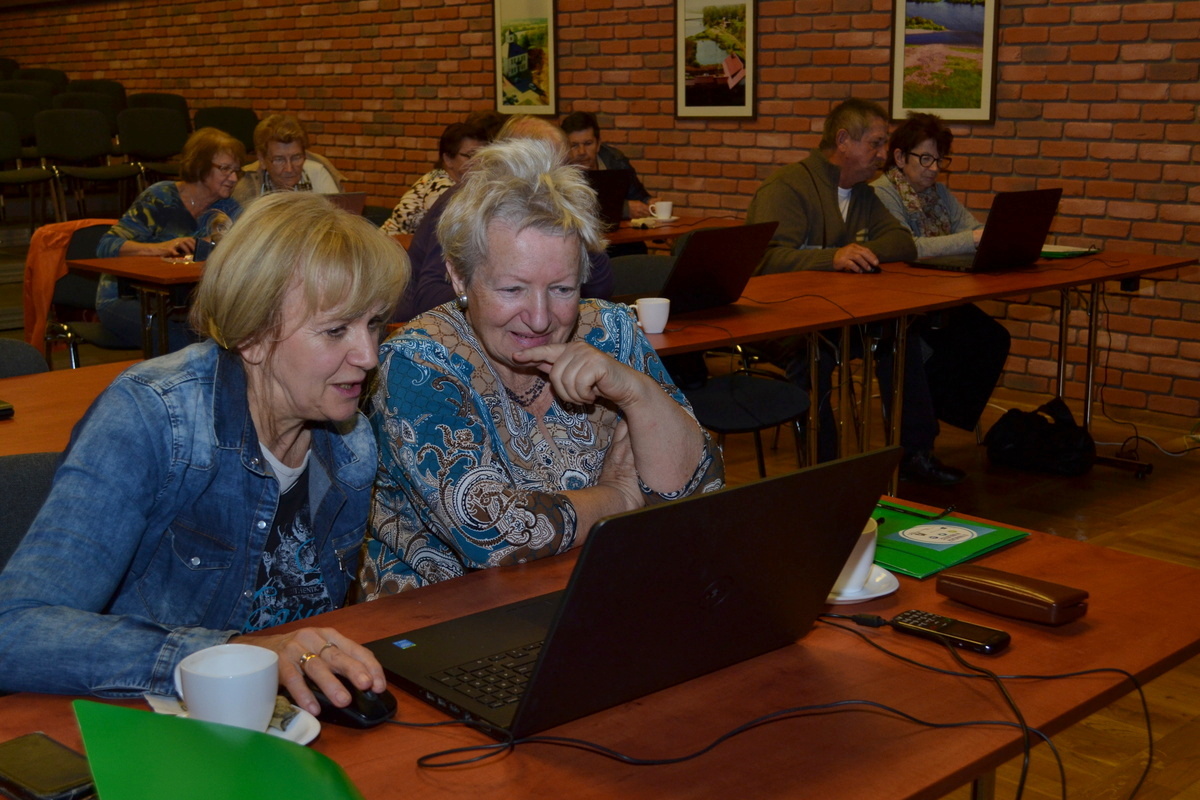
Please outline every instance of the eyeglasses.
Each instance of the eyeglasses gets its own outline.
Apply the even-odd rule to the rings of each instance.
[[[276,168],[282,168],[288,166],[298,167],[303,165],[306,160],[306,154],[300,153],[290,156],[277,156],[270,159],[271,165]]]
[[[214,163],[213,162],[212,167],[220,172],[222,176],[227,177],[241,171],[239,166],[233,165],[226,165]]]
[[[920,164],[924,168],[930,168],[936,163],[940,169],[949,169],[952,162],[952,157],[937,157],[930,154],[920,154],[909,151],[906,155],[917,158]]]

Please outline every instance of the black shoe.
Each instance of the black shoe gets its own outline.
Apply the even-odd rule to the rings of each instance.
[[[929,451],[911,451],[905,453],[899,472],[900,479],[909,482],[935,486],[950,486],[961,482],[965,477],[965,473],[961,470],[944,464]]]

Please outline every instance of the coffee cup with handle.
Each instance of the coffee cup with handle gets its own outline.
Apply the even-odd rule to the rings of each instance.
[[[270,723],[278,690],[278,654],[272,650],[247,644],[223,644],[198,651],[184,658],[175,668],[175,685],[186,706],[189,718],[220,723],[264,732]]]
[[[650,212],[655,219],[662,220],[671,219],[673,211],[673,201],[658,200],[649,205]]]

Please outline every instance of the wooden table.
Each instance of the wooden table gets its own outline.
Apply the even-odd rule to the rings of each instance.
[[[672,240],[690,232],[704,228],[719,227],[730,227],[745,224],[742,220],[729,217],[679,217],[671,222],[655,223],[652,227],[642,228],[633,228],[628,220],[622,221],[618,228],[607,233],[606,237],[610,244],[622,244],[662,239]]]
[[[203,272],[203,262],[172,263],[156,256],[117,256],[110,258],[82,259],[68,260],[68,269],[90,274],[107,273],[116,277],[130,280],[139,297],[142,320],[142,345],[144,358],[151,358],[154,354],[153,325],[155,318],[160,321],[158,333],[159,354],[166,354],[169,350],[168,317],[172,308],[172,287],[198,283]]]
[[[417,769],[415,758],[434,751],[489,742],[487,737],[456,726],[422,730],[389,726],[365,732],[326,725],[313,747],[340,762],[367,798],[457,798],[475,796],[517,796],[531,798],[800,798],[936,798],[994,769],[1021,752],[1019,731],[987,726],[935,731],[861,708],[852,712],[802,717],[762,727],[732,739],[698,759],[668,767],[632,767],[566,748],[527,743],[503,758],[451,770]],[[688,754],[742,722],[779,709],[851,699],[874,700],[932,721],[1012,720],[1011,712],[988,681],[938,676],[888,658],[846,632],[819,625],[797,644],[558,728],[550,733],[591,740],[643,758]],[[952,603],[935,593],[933,583],[901,578],[898,594],[852,607],[832,607],[830,611],[890,615],[917,607],[1008,630],[1014,644],[999,656],[970,658],[1003,674],[1045,674],[1099,667],[1120,667],[1147,681],[1200,652],[1200,593],[1195,591],[1197,571],[1181,566],[1036,533],[1027,540],[984,559],[990,566],[1078,586],[1091,592],[1089,615],[1066,626],[1053,628],[997,618]],[[570,554],[516,567],[487,570],[391,598],[332,612],[319,620],[363,642],[559,588],[567,578],[575,557]],[[1053,735],[1130,691],[1130,684],[1108,673],[1056,681],[1008,681],[1009,688],[1030,725]],[[82,746],[66,697],[22,694],[0,698],[0,740],[40,729],[76,748]],[[869,637],[907,656],[953,669],[954,663],[937,644],[888,631],[862,629]],[[399,720],[430,723],[446,717],[398,689]]]
[[[69,370],[61,370],[4,379],[0,379],[0,398],[14,405],[14,418],[0,422],[0,456],[23,453],[61,451],[66,447],[72,430],[95,399],[122,371],[137,362],[125,361]]]

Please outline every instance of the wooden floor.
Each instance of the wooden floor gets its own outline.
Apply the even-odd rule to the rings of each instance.
[[[938,441],[937,453],[945,462],[964,469],[969,477],[957,487],[936,489],[900,483],[900,496],[941,507],[954,503],[963,512],[1200,568],[1200,452],[1172,459],[1145,442],[1139,445],[1140,456],[1154,464],[1152,474],[1142,481],[1131,473],[1101,466],[1080,478],[1054,478],[989,468],[984,449],[976,444],[974,434],[945,428]],[[1147,739],[1140,705],[1132,695],[1053,738],[1066,763],[1068,797],[1077,800],[1126,799],[1146,761]],[[1200,799],[1200,660],[1199,656],[1152,682],[1145,690],[1151,706],[1156,753],[1153,768],[1138,797],[1147,800]],[[1047,747],[1036,747],[1024,796],[1032,800],[1049,800],[1063,797],[1057,768]],[[725,451],[730,483],[740,483],[758,478],[751,436],[728,436]],[[767,451],[768,476],[796,468],[790,433],[784,432],[777,451]],[[1185,437],[1185,431],[1140,426],[1140,432],[1171,451],[1200,444]],[[1092,429],[1098,442],[1122,440],[1133,432],[1131,427],[1096,418]],[[997,798],[1015,798],[1019,764],[1016,760],[997,773]],[[1001,393],[992,400],[997,406],[1031,408],[1044,399]],[[983,423],[984,431],[1003,413],[999,408],[988,408]],[[948,795],[953,800],[968,800],[969,786]],[[1164,609],[1164,620],[1155,624],[1170,624],[1170,609]],[[1101,454],[1112,454],[1117,448],[1101,446]],[[1179,620],[1178,624],[1200,625],[1198,620]]]

